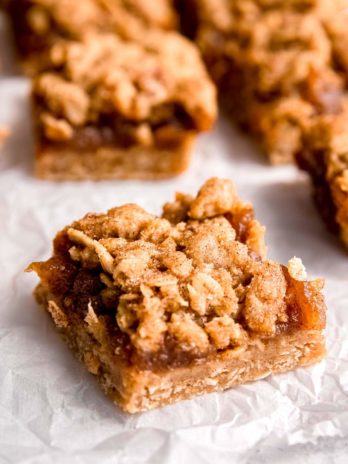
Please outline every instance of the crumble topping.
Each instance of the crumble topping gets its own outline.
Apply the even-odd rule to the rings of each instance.
[[[111,209],[105,214],[89,214],[61,232],[56,239],[54,260],[61,259],[77,272],[72,291],[61,295],[55,291],[58,279],[54,279],[54,289],[47,276],[47,269],[53,266],[52,261],[32,264],[30,269],[38,272],[42,282],[54,296],[59,298],[63,306],[69,305],[78,290],[78,308],[84,300],[85,321],[98,339],[103,323],[103,314],[109,314],[111,324],[127,335],[133,347],[140,353],[160,353],[166,343],[174,343],[177,350],[202,356],[214,350],[242,346],[254,335],[269,337],[276,335],[282,325],[291,324],[290,306],[297,307],[296,289],[289,301],[287,278],[281,265],[261,257],[265,247],[251,250],[247,245],[248,236],[257,230],[260,236],[256,242],[262,244],[264,230],[252,216],[249,208],[243,238],[239,238],[234,225],[243,205],[231,181],[214,178],[206,182],[195,197],[178,193],[173,203],[165,205],[162,217],[157,217],[132,204]],[[307,291],[306,298],[316,291],[313,286]],[[59,260],[54,269],[62,267]]]
[[[190,205],[189,216],[194,219],[204,219],[216,216],[216,215],[223,214],[231,210],[235,201],[238,200],[234,185],[231,183],[217,183],[215,179],[210,179],[205,183],[203,188],[199,191],[197,196]]]
[[[141,0],[85,0],[81,1],[71,0],[12,0],[13,7],[22,9],[30,33],[39,36],[49,36],[52,32],[61,37],[80,39],[86,32],[103,31],[128,34],[139,33],[145,27],[156,27],[166,29],[173,29],[176,24],[176,17],[171,0],[151,0],[145,2]]]
[[[303,281],[307,279],[307,273],[301,259],[296,257],[293,257],[288,263],[288,269],[290,276],[297,280],[299,280]]]
[[[324,26],[322,8],[325,2],[319,1],[310,3],[300,2],[264,2],[256,0],[200,0],[201,11],[198,16],[203,19],[202,29],[198,29],[198,35],[197,39],[204,51],[209,51],[211,28],[226,41],[216,51],[224,54],[235,61],[235,64],[246,66],[248,70],[254,69],[257,74],[258,78],[248,82],[254,94],[264,95],[274,91],[289,92],[300,82],[307,78],[312,69],[324,69],[331,64],[331,44]]]
[[[259,269],[255,269],[254,274],[245,297],[245,305],[244,314],[249,328],[259,333],[267,333],[274,334],[276,331],[276,322],[287,322],[288,318],[286,310],[285,296],[287,287],[285,278],[282,269],[280,265],[272,262],[264,262]]]
[[[82,42],[60,42],[50,49],[53,69],[38,76],[34,81],[33,90],[34,97],[39,106],[39,122],[47,138],[55,140],[72,138],[77,127],[92,125],[110,126],[115,131],[120,120],[126,120],[135,139],[150,143],[153,131],[165,137],[165,126],[182,126],[186,129],[199,131],[210,129],[216,115],[215,90],[207,75],[196,48],[176,33],[153,31],[148,31],[142,43],[125,42],[113,35],[102,34],[86,36]]]
[[[348,18],[340,2],[323,0],[304,1],[218,0],[196,0],[197,28],[196,41],[200,47],[209,70],[223,93],[228,95],[228,104],[242,125],[258,135],[273,163],[290,162],[303,148],[303,137],[312,118],[318,115],[339,113],[342,109],[343,100],[347,85],[347,59],[344,45],[348,37]]]

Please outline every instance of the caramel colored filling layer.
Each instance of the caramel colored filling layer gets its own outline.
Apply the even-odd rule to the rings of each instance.
[[[161,370],[167,367],[175,367],[186,366],[199,363],[214,356],[219,350],[212,346],[203,353],[196,349],[188,350],[183,350],[172,335],[167,333],[160,348],[155,352],[147,352],[136,349],[132,344],[128,335],[119,329],[116,319],[116,313],[119,300],[117,296],[109,300],[102,297],[102,291],[106,288],[99,278],[100,270],[85,269],[70,259],[67,251],[72,245],[65,234],[61,232],[55,240],[55,254],[49,261],[34,264],[33,268],[38,274],[44,287],[73,322],[83,324],[89,304],[93,307],[95,314],[103,320],[107,328],[109,342],[115,347],[115,360],[126,365],[133,365],[142,369]],[[287,322],[277,322],[276,334],[287,333],[297,330],[323,329],[325,325],[325,306],[323,300],[318,297],[318,290],[315,283],[295,280],[290,275],[287,269],[284,265],[282,268],[287,284],[285,300],[286,306]],[[251,337],[258,337],[249,330],[245,321],[242,316],[236,320],[248,332]],[[236,229],[242,231],[246,220],[244,216]],[[230,220],[236,225],[236,218]]]

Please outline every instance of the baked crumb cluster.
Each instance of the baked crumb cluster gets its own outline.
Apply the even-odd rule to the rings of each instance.
[[[26,74],[34,75],[48,68],[50,63],[47,56],[51,47],[61,40],[82,40],[86,35],[102,33],[111,33],[128,40],[142,39],[150,29],[165,30],[172,30],[176,28],[178,20],[171,0],[51,0],[11,0],[6,7],[11,16],[14,29],[16,43],[22,60],[22,67]]]
[[[154,26],[166,29],[174,28],[177,20],[170,0],[149,0],[145,2],[141,0],[85,0],[81,1],[71,0],[12,0],[12,2],[26,8],[27,20],[33,34],[48,35],[52,32],[52,27],[59,30],[60,36],[74,39],[79,38],[87,32],[94,31],[126,32],[125,22],[129,25],[129,30],[136,26]]]
[[[340,112],[342,105],[342,97],[347,84],[347,56],[343,45],[348,40],[348,19],[342,11],[342,2],[324,0],[302,1],[222,0],[192,0],[191,4],[196,6],[197,40],[209,69],[220,87],[222,94],[227,93],[237,118],[253,132],[258,134],[273,162],[289,162],[303,147],[303,137],[313,118],[322,113],[330,114]]]
[[[89,125],[95,125],[120,134],[118,137],[150,146],[154,141],[173,137],[180,128],[197,131],[209,129],[216,116],[215,89],[209,79],[195,47],[189,44],[187,40],[174,33],[163,33],[155,31],[149,31],[141,42],[125,42],[113,34],[90,35],[80,42],[69,41],[57,43],[51,50],[52,71],[41,74],[35,79],[33,93],[40,110],[38,115],[39,123],[46,138],[55,141],[64,141],[73,138],[76,130]]]
[[[11,0],[7,8],[13,16],[21,16],[15,20],[18,25],[18,32],[23,35],[19,42],[21,49],[25,52],[43,52],[58,39],[67,39],[80,40],[85,34],[100,32],[108,32],[123,36],[127,38],[140,37],[148,27],[152,27],[167,30],[174,29],[177,24],[177,18],[171,0],[113,0]],[[42,63],[35,63],[40,67]],[[30,43],[25,43],[26,38]]]
[[[241,346],[248,342],[251,336],[272,337],[292,324],[289,306],[296,312],[296,298],[289,295],[289,281],[294,278],[301,280],[304,272],[300,261],[293,261],[286,273],[281,265],[265,259],[264,229],[253,217],[251,205],[240,200],[231,181],[213,178],[207,181],[196,196],[177,194],[175,202],[164,205],[162,217],[157,217],[132,204],[111,209],[105,214],[89,214],[57,235],[54,260],[46,263],[34,263],[30,269],[37,271],[53,300],[58,297],[58,305],[70,307],[72,299],[65,285],[78,272],[72,291],[84,302],[85,321],[97,323],[99,314],[111,309],[115,325],[128,337],[133,347],[140,352],[155,353],[164,349],[164,345],[170,340],[182,351],[205,355],[212,351]],[[90,279],[99,279],[99,301],[94,305],[92,296],[81,295],[91,286]],[[319,291],[320,283],[309,284],[304,302]],[[65,278],[53,279],[56,269],[64,270]],[[56,291],[59,279],[64,281],[65,291]],[[55,318],[61,318],[61,313],[55,308],[51,308]],[[301,315],[297,314],[296,325],[301,324]]]
[[[196,198],[178,195],[176,202],[165,205],[163,215],[159,219],[135,205],[127,205],[110,210],[106,215],[85,217],[67,230],[68,239],[75,245],[69,249],[70,257],[86,268],[102,267],[101,279],[106,285],[105,291],[108,299],[114,291],[115,301],[120,291],[116,316],[118,327],[129,335],[133,346],[144,351],[157,351],[162,346],[166,332],[172,335],[183,348],[194,348],[202,352],[208,351],[211,342],[218,350],[245,342],[248,333],[235,320],[240,314],[240,302],[244,300],[244,312],[249,326],[261,332],[274,333],[276,320],[284,317],[285,280],[280,267],[270,262],[266,268],[249,254],[248,246],[236,240],[236,231],[224,214],[231,214],[244,208],[249,212],[249,205],[243,205],[237,197],[233,183],[213,179],[204,185]],[[254,252],[264,252],[263,229],[256,220],[252,220],[247,224],[246,241],[254,246]],[[258,280],[265,278],[269,286],[258,285]],[[248,292],[246,286],[254,274],[253,282]]]

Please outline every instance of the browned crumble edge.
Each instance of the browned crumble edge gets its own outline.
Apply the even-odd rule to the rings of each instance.
[[[126,178],[152,179],[169,177],[179,174],[187,168],[196,136],[201,132],[210,129],[216,118],[216,91],[206,72],[197,48],[184,38],[175,33],[149,30],[141,43],[127,42],[112,34],[89,34],[79,41],[61,41],[51,48],[51,68],[34,79],[32,95],[37,138],[36,175],[41,178],[53,180],[109,179]]]
[[[348,56],[345,44],[348,40],[348,9],[346,0],[192,0],[180,1],[183,19],[183,27],[195,40],[201,50],[208,69],[219,88],[223,101],[229,108],[237,121],[260,141],[271,162],[275,164],[292,162],[295,156],[302,151],[307,131],[313,120],[322,115],[340,114],[347,98]]]
[[[3,6],[8,12],[12,22],[15,41],[24,72],[29,75],[34,75],[46,68],[50,48],[62,39],[73,40],[79,40],[88,33],[95,32],[105,32],[114,33],[126,39],[141,39],[149,28],[156,28],[164,30],[171,30],[177,27],[177,17],[171,0],[85,0],[81,1],[71,0],[8,0]]]
[[[97,378],[104,390],[117,405],[129,413],[143,411],[208,392],[223,390],[239,384],[320,361],[325,355],[324,329],[326,309],[322,293],[323,280],[306,281],[305,270],[299,258],[293,258],[286,267],[265,258],[264,229],[254,218],[252,206],[240,200],[231,181],[212,178],[203,185],[196,197],[177,193],[173,203],[165,204],[160,218],[148,213],[138,206],[129,204],[111,209],[105,214],[89,214],[59,232],[55,238],[53,255],[48,261],[32,263],[27,270],[38,273],[40,283],[35,292],[36,298],[50,314],[54,323],[76,355]]]

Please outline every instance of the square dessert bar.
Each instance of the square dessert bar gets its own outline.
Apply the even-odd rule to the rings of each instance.
[[[206,181],[196,197],[177,193],[174,203],[165,203],[161,217],[157,217],[132,204],[116,207],[103,214],[89,214],[59,232],[54,241],[53,255],[48,261],[32,263],[28,269],[37,273],[41,281],[35,292],[37,299],[51,315],[54,323],[76,355],[97,378],[108,396],[125,411],[133,413],[161,406],[200,394],[226,389],[239,384],[321,361],[325,354],[323,331],[325,324],[325,305],[321,292],[323,281],[306,281],[303,265],[298,258],[292,259],[287,267],[265,258],[264,229],[254,218],[252,205],[239,200],[232,182],[214,178]]]
[[[340,110],[342,94],[347,92],[348,56],[345,44],[348,39],[348,14],[342,11],[342,2],[335,0],[187,0],[182,7],[186,20],[184,24],[199,45],[208,68],[218,86],[224,103],[228,103],[229,108],[237,121],[260,141],[272,164],[293,162],[294,156],[302,150],[304,133],[310,121],[318,115],[335,113]]]
[[[348,101],[344,109],[337,115],[326,115],[316,119],[308,130],[305,141],[305,148],[299,155],[297,160],[300,167],[308,171],[312,178],[314,191],[314,197],[317,207],[328,227],[332,232],[340,236],[344,244],[348,248]]]
[[[167,178],[183,172],[188,166],[197,134],[210,129],[216,117],[216,91],[206,72],[196,47],[176,32],[148,31],[140,42],[127,42],[112,34],[90,34],[79,42],[71,41],[60,42],[50,49],[51,65],[50,71],[39,74],[34,80],[32,93],[37,142],[35,168],[37,177],[52,180],[93,180],[126,178],[151,179]]]
[[[15,40],[24,71],[31,76],[46,68],[49,50],[56,42],[62,39],[80,40],[86,33],[95,32],[106,32],[115,33],[125,38],[130,38],[134,36],[140,37],[146,33],[145,28],[152,27],[169,30],[176,28],[177,18],[171,0],[30,0],[9,0],[7,7],[13,25]]]

